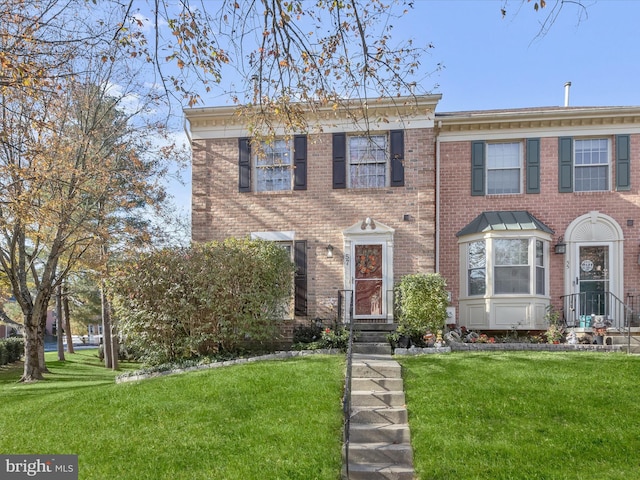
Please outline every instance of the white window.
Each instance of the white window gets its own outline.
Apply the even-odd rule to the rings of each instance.
[[[281,139],[277,139],[269,143],[263,142],[261,146],[261,151],[255,156],[256,173],[256,191],[280,191],[292,189],[292,150],[291,143]]]
[[[388,152],[387,135],[372,135],[370,136],[353,136],[348,138],[349,186],[352,188],[380,188],[386,186],[386,180],[387,164],[389,156]]]
[[[604,191],[609,190],[609,141],[606,139],[586,139],[584,140],[575,140],[574,145],[574,163],[575,191]]]
[[[545,295],[547,288],[546,263],[547,263],[545,241],[533,237],[525,238],[510,238],[491,236],[485,240],[471,241],[467,244],[466,252],[467,278],[467,295],[471,296],[520,295]]]
[[[529,240],[525,239],[493,239],[494,255],[494,294],[510,294],[514,293],[523,294],[530,294],[530,283],[529,248]]]
[[[521,143],[495,143],[493,144],[487,144],[487,194],[508,194],[521,193],[521,172],[522,168],[521,151]]]
[[[486,291],[486,249],[484,241],[476,241],[468,243],[468,291],[469,295],[484,295]]]
[[[536,295],[545,295],[546,290],[545,285],[545,268],[544,247],[544,243],[540,240],[536,240]]]

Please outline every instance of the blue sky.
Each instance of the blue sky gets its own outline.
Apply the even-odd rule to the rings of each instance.
[[[586,13],[575,5],[567,2],[556,22],[545,36],[538,36],[540,24],[549,8],[535,12],[531,3],[510,0],[507,4],[507,15],[504,19],[499,12],[505,0],[416,0],[414,12],[407,19],[407,32],[411,32],[418,43],[432,42],[435,46],[427,62],[445,64],[445,69],[423,82],[425,87],[437,83],[439,87],[434,92],[443,94],[438,111],[474,110],[562,105],[564,101],[564,83],[571,80],[570,106],[601,106],[640,105],[640,0],[582,0],[587,7]],[[547,0],[549,6],[555,1]]]
[[[570,106],[609,106],[640,105],[640,0],[583,0],[587,12],[568,2],[556,22],[545,35],[539,36],[540,24],[547,15],[548,8],[536,13],[530,3],[522,4],[520,0],[509,0],[506,5],[508,15],[503,19],[499,9],[505,4],[505,0],[415,0],[415,9],[397,24],[394,35],[410,36],[418,44],[434,43],[434,47],[422,62],[426,71],[430,71],[439,63],[445,65],[443,69],[422,81],[424,91],[443,94],[437,110],[441,112],[564,105],[564,82],[571,81]],[[177,203],[187,215],[190,211],[190,185],[170,188]],[[232,103],[228,100],[218,94],[203,98],[204,107]],[[190,172],[186,170],[182,175],[189,182]],[[555,0],[547,0],[549,6]]]

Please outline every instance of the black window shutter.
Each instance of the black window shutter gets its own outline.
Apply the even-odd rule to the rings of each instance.
[[[346,189],[346,133],[335,133],[333,136],[333,147],[332,151],[333,159],[333,189]]]
[[[303,240],[294,242],[294,258],[296,269],[294,280],[295,289],[294,300],[294,310],[296,315],[307,315],[307,242]]]
[[[529,138],[526,143],[526,194],[535,194],[540,193],[540,138]]]
[[[307,137],[303,135],[294,136],[294,190],[306,190],[307,186]]]
[[[564,193],[573,192],[573,137],[561,137],[559,140],[559,168],[558,172],[559,180],[559,192]]]
[[[481,141],[476,141],[471,144],[472,149],[471,156],[471,178],[472,182],[471,187],[471,196],[480,196],[485,195],[485,142]]]
[[[627,191],[631,189],[630,155],[630,135],[616,135],[616,188],[620,191]]]
[[[250,139],[246,138],[239,138],[239,160],[238,164],[239,168],[239,192],[251,192],[251,154]]]
[[[404,186],[404,130],[393,130],[390,134],[391,177],[390,184],[393,187]]]

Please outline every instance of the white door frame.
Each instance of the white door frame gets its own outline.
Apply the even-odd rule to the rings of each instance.
[[[623,300],[624,284],[624,234],[619,224],[611,217],[596,211],[592,211],[573,220],[566,229],[564,237],[567,247],[567,251],[565,259],[564,288],[565,294],[579,293],[580,246],[609,246],[609,291],[617,297]]]
[[[382,265],[383,269],[382,280],[382,314],[378,316],[358,316],[354,315],[354,319],[365,318],[383,319],[388,323],[393,323],[393,298],[392,291],[394,286],[393,279],[393,255],[394,243],[393,238],[395,230],[368,217],[343,231],[344,249],[345,254],[344,261],[344,289],[353,291],[355,297],[355,269],[356,265],[355,254],[356,245],[382,245]]]

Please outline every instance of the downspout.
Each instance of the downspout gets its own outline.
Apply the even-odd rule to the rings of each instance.
[[[435,130],[436,134],[436,167],[435,171],[436,179],[435,183],[436,187],[435,198],[435,272],[439,274],[440,268],[440,190],[440,130],[442,126],[442,121],[438,119]]]
[[[189,123],[185,114],[183,121],[183,128],[186,135],[189,141],[189,144],[192,145],[192,138],[190,134],[190,128],[188,128],[187,124]]]

